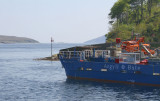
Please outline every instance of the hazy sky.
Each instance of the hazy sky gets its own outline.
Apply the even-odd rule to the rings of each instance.
[[[118,0],[0,0],[0,35],[9,35],[23,37],[27,37],[32,38],[44,43],[50,42],[50,37],[52,36],[56,42],[78,43],[80,43],[106,34],[108,31],[108,19],[109,21],[108,14],[112,5]]]

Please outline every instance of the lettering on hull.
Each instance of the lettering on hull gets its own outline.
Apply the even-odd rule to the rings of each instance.
[[[129,70],[134,71],[139,71],[141,68],[139,66],[135,65],[118,65],[114,64],[116,65],[112,64],[105,64],[104,67],[105,68],[109,70],[113,70],[111,71],[116,70],[126,70],[131,71]]]

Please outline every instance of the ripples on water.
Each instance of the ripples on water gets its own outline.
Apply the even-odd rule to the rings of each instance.
[[[69,101],[124,101],[156,101],[160,101],[160,88],[148,87],[139,86],[122,84],[107,83],[101,83],[85,81],[72,80],[66,79],[65,72],[60,63],[61,62],[39,61],[35,61],[32,59],[48,56],[50,55],[50,48],[49,44],[0,44],[0,101],[6,101],[4,100],[13,101]],[[54,53],[57,53],[59,49],[67,47],[75,46],[74,45],[54,44]]]

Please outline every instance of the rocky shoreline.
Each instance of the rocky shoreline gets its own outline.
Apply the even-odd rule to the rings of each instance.
[[[48,57],[33,59],[39,61],[41,60],[54,61],[59,61],[58,54],[54,54],[54,55],[51,56],[53,57]]]

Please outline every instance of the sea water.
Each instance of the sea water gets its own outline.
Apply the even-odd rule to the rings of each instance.
[[[50,44],[0,44],[0,101],[133,101],[131,100],[138,101],[160,101],[160,88],[143,86],[131,85],[124,84],[104,83],[86,81],[72,80],[66,79],[65,71],[62,67],[61,63],[58,61],[50,62],[52,61],[36,61],[33,59],[40,58],[50,56]],[[58,53],[59,50],[68,47],[77,46],[77,44],[53,44],[53,53]]]

